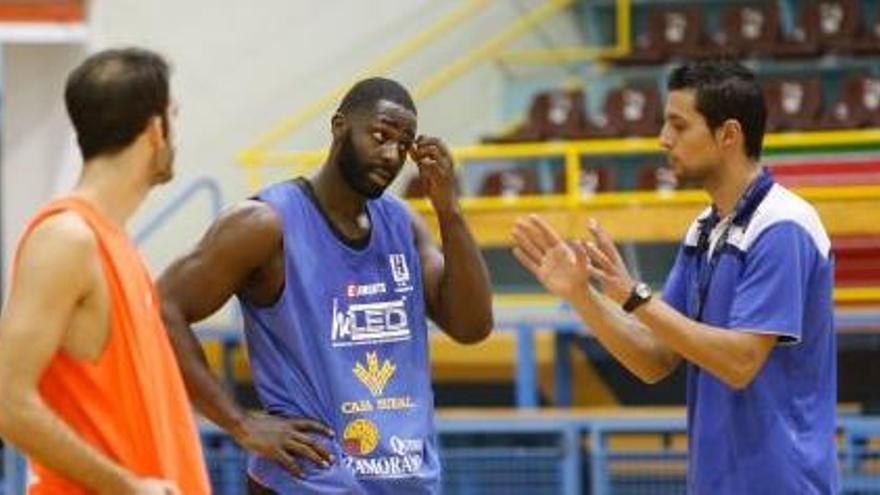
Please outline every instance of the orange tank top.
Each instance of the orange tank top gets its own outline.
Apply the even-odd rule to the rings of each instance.
[[[43,207],[30,222],[22,239],[26,238],[38,224],[50,216],[65,211],[73,211],[86,221],[96,236],[110,303],[109,333],[105,349],[96,361],[76,360],[61,350],[54,356],[39,383],[40,394],[51,409],[86,441],[118,463],[138,475],[175,481],[185,495],[210,494],[209,484],[193,414],[175,356],[159,313],[157,291],[137,250],[127,234],[83,199],[66,197],[51,202]],[[35,478],[28,491],[29,495],[77,495],[89,493],[82,486],[32,461]]]

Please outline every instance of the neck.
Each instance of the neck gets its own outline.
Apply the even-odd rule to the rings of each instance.
[[[324,210],[333,217],[353,222],[364,212],[367,199],[356,191],[352,189],[343,175],[338,160],[338,154],[337,150],[331,150],[330,156],[318,171],[309,178],[316,197]]]
[[[99,157],[86,162],[77,184],[71,194],[85,199],[91,203],[103,214],[122,228],[144,200],[151,186],[148,180],[136,172],[144,167],[137,167],[125,151],[112,157]]]
[[[753,161],[744,158],[737,163],[729,164],[720,168],[721,174],[717,177],[710,178],[705,187],[718,211],[722,219],[731,213],[742,196],[761,171],[761,167]]]

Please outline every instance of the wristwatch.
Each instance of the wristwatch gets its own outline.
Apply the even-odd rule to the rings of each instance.
[[[636,309],[650,300],[653,294],[651,287],[647,284],[643,282],[638,282],[633,288],[627,300],[622,305],[623,310],[629,313],[633,312]]]

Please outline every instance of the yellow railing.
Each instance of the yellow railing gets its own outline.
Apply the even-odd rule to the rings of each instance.
[[[616,36],[615,44],[611,46],[594,47],[584,46],[573,46],[513,51],[501,54],[498,59],[503,62],[525,64],[552,64],[586,62],[604,58],[612,58],[624,56],[631,52],[631,9],[630,0],[616,0],[615,21]]]
[[[390,69],[445,33],[457,27],[484,7],[491,3],[487,0],[471,0],[438,21],[414,37],[402,43],[360,72],[352,79],[330,91],[310,105],[284,120],[260,137],[250,146],[239,152],[238,161],[245,166],[249,185],[254,188],[260,184],[259,176],[254,167],[271,164],[273,153],[269,149],[313,119],[319,116],[334,104],[354,82],[368,75],[385,73]],[[549,17],[572,4],[574,0],[546,0],[519,18],[482,44],[468,51],[450,64],[417,85],[413,90],[413,97],[417,100],[426,98],[480,63],[496,57],[513,41]],[[617,0],[623,4],[629,0]]]
[[[451,151],[461,167],[480,160],[510,159],[563,158],[565,165],[569,188],[568,194],[577,197],[577,180],[582,156],[615,156],[657,154],[661,152],[657,138],[653,137],[638,138],[619,138],[508,144],[486,144],[454,147]],[[769,154],[782,149],[790,150],[819,148],[862,147],[876,144],[880,149],[880,129],[861,129],[853,130],[817,131],[767,134],[764,147]],[[252,171],[272,167],[288,167],[291,173],[301,174],[320,164],[326,156],[326,150],[307,151],[267,151],[255,152],[254,159],[243,163],[244,168]],[[262,186],[262,181],[250,185],[254,190]]]

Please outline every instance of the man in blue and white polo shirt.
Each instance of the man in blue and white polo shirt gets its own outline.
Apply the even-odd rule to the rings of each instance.
[[[714,201],[691,225],[665,286],[662,298],[653,298],[650,287],[631,278],[609,235],[592,221],[592,242],[567,243],[542,219],[532,215],[519,221],[514,229],[515,255],[551,292],[568,299],[599,340],[625,367],[650,384],[667,376],[683,359],[688,362],[689,494],[828,494],[837,492],[835,439],[836,345],[833,323],[833,267],[829,239],[813,207],[777,183],[759,164],[767,109],[758,83],[748,70],[732,62],[685,65],[671,73],[660,141],[678,178],[700,184]],[[601,292],[589,286],[590,276],[600,282]]]

